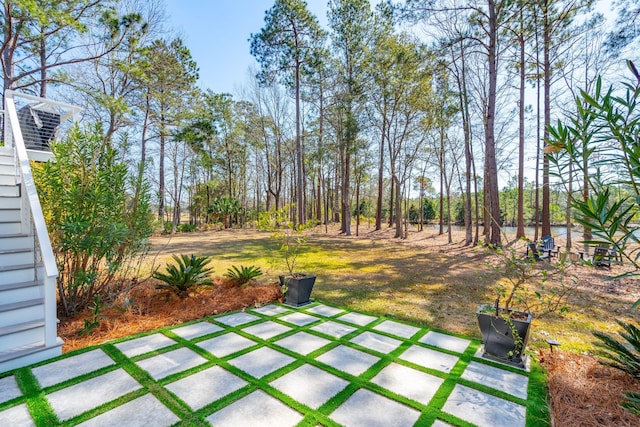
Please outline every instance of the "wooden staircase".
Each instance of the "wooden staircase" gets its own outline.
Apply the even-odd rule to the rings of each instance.
[[[41,255],[36,243],[28,202],[23,199],[23,187],[19,182],[15,151],[13,147],[0,147],[0,373],[60,355],[63,341],[55,335],[55,327],[47,326],[46,304],[53,304],[48,311],[55,313],[55,289],[45,289],[45,285]],[[49,282],[46,286],[55,286],[55,280]]]

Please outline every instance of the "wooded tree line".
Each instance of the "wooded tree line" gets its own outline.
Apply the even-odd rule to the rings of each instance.
[[[314,219],[322,223],[340,222],[343,234],[357,233],[364,204],[371,204],[376,228],[394,226],[396,238],[406,236],[412,205],[417,212],[430,191],[438,197],[436,209],[442,233],[461,204],[466,244],[499,243],[503,220],[513,217],[520,238],[527,223],[536,224],[533,239],[551,233],[550,225],[559,219],[571,223],[570,198],[589,196],[588,181],[577,176],[562,197],[555,197],[546,149],[549,125],[568,113],[579,88],[589,90],[635,39],[634,24],[638,8],[635,0],[619,3],[619,17],[626,20],[609,33],[605,18],[593,10],[593,0],[470,1],[454,0],[408,0],[374,5],[367,0],[328,0],[328,28],[322,28],[303,0],[276,0],[265,16],[264,26],[250,35],[251,51],[259,65],[238,95],[198,89],[198,67],[185,43],[167,30],[162,0],[60,0],[54,1],[3,0],[3,37],[0,55],[5,87],[45,96],[54,93],[86,108],[84,121],[102,123],[106,143],[112,144],[131,165],[130,172],[148,180],[155,193],[155,213],[175,231],[188,211],[191,224],[219,221],[227,227],[265,212],[285,210],[295,225]],[[501,193],[498,179],[510,176],[509,187]],[[526,190],[525,175],[531,177]],[[558,216],[559,206],[567,210]]]

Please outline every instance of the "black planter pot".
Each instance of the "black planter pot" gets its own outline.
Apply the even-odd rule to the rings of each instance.
[[[310,303],[310,296],[316,279],[316,275],[299,274],[295,276],[278,276],[282,285],[286,285],[287,289],[284,302],[285,304],[293,306],[302,306]]]
[[[522,312],[526,320],[509,318],[509,322],[513,324],[513,328],[522,341],[521,349],[516,353],[516,346],[512,329],[507,321],[501,317],[496,316],[493,307],[484,305],[480,307],[477,313],[478,324],[481,332],[484,346],[484,352],[483,357],[512,365],[521,368],[525,368],[525,362],[523,354],[528,342],[531,320],[531,314]]]

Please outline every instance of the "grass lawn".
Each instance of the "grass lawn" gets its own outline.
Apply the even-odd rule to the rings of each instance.
[[[299,257],[297,270],[318,275],[312,298],[352,309],[414,322],[423,325],[479,338],[474,312],[481,303],[490,303],[495,299],[494,288],[502,277],[502,273],[488,264],[495,261],[495,255],[482,248],[464,248],[454,234],[454,244],[447,244],[446,236],[439,236],[432,230],[414,233],[406,240],[391,239],[388,230],[374,233],[363,229],[358,237],[339,236],[335,228],[326,233],[320,226],[308,235],[308,245]],[[578,352],[590,352],[593,348],[591,330],[616,331],[615,320],[639,320],[638,311],[630,312],[629,307],[640,295],[636,279],[610,279],[623,271],[621,266],[608,271],[582,265],[571,267],[570,273],[576,276],[578,286],[571,296],[568,313],[550,315],[534,320],[529,346],[533,351],[547,347],[545,340],[551,338],[560,341],[563,349]],[[225,230],[157,237],[153,239],[153,262],[161,266],[174,254],[212,255],[216,275],[221,275],[232,265],[253,265],[261,267],[266,274],[266,280],[274,280],[285,269],[274,261],[275,242],[270,237],[272,233],[247,230]]]

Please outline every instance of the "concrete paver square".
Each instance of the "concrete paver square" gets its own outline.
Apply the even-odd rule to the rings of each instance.
[[[181,399],[195,411],[241,388],[245,386],[247,382],[218,366],[215,366],[181,379],[165,386],[170,391]]]
[[[364,326],[376,320],[376,317],[363,314],[355,312],[350,312],[337,318],[339,320],[354,324],[361,325],[359,326]]]
[[[269,316],[273,316],[289,311],[289,309],[279,306],[271,304],[256,309],[252,309],[252,311],[265,315]]]
[[[320,315],[327,317],[331,317],[336,315],[337,314],[344,312],[345,310],[337,308],[324,305],[318,305],[305,310],[305,311]]]
[[[221,358],[252,346],[256,345],[256,342],[241,336],[235,333],[230,333],[222,335],[204,341],[198,342],[196,345],[204,349],[215,356]]]
[[[438,347],[459,353],[464,353],[471,341],[466,339],[461,338],[433,331],[429,331],[428,333],[419,340],[419,342],[430,345]]]
[[[10,426],[31,427],[36,425],[33,420],[28,409],[27,405],[23,403],[19,405],[11,407],[5,410],[0,412],[0,425],[5,426]]]
[[[314,322],[320,320],[318,317],[313,316],[300,312],[293,312],[293,313],[285,315],[279,318],[279,320],[282,320],[288,323],[294,324],[298,326],[303,326]]]
[[[392,363],[379,372],[371,381],[376,384],[397,394],[426,405],[429,403],[441,385],[444,381],[443,379],[396,363]]]
[[[323,354],[316,359],[321,362],[333,367],[341,371],[346,372],[354,376],[358,376],[363,373],[373,365],[380,360],[380,358],[346,346],[341,345]]]
[[[81,427],[109,427],[113,426],[144,427],[150,426],[159,427],[169,426],[181,420],[175,414],[160,402],[157,398],[150,394],[147,394],[115,408],[87,421],[80,424]]]
[[[472,360],[466,368],[461,377],[468,380],[493,388],[523,399],[527,399],[528,377],[522,375],[473,361]]]
[[[302,331],[290,336],[275,342],[275,344],[287,349],[303,355],[307,355],[320,348],[332,342],[331,341]]]
[[[405,338],[409,338],[421,329],[419,328],[407,325],[402,323],[387,320],[376,326],[372,329],[374,329],[388,333],[394,335]]]
[[[116,349],[117,348],[129,358],[176,344],[177,342],[160,333],[156,333],[151,335],[115,344]]]
[[[116,370],[59,390],[46,396],[52,408],[60,420],[66,420],[118,398],[126,394],[141,388],[141,385],[132,377],[122,369]]]
[[[107,366],[115,364],[115,361],[100,349],[96,349],[85,353],[80,354],[48,364],[37,367],[32,369],[32,373],[43,388],[92,372]]]
[[[205,419],[215,427],[261,426],[262,427],[292,427],[296,425],[303,419],[303,415],[276,399],[266,394],[265,392],[258,390],[213,414]]]
[[[419,417],[421,413],[414,409],[365,389],[360,389],[351,396],[329,416],[330,418],[347,427],[395,426],[413,426]]]
[[[236,313],[220,317],[213,319],[216,321],[232,327],[241,325],[255,321],[260,319],[260,317],[248,313],[242,312]]]
[[[336,322],[328,321],[312,327],[310,328],[313,330],[334,337],[339,338],[352,332],[356,330],[356,328],[338,323]]]
[[[189,340],[202,336],[218,332],[224,329],[217,325],[204,321],[173,329],[170,331],[182,338]]]
[[[399,358],[427,368],[438,370],[444,372],[449,373],[457,362],[459,358],[456,356],[451,355],[434,350],[414,345],[401,354]]]
[[[156,380],[164,378],[168,376],[197,366],[207,362],[208,360],[192,350],[183,347],[178,349],[136,362],[139,367],[146,371]]]
[[[357,336],[350,340],[351,342],[384,354],[390,353],[402,344],[402,341],[372,332],[367,331]]]
[[[267,340],[275,336],[280,335],[287,332],[291,330],[291,328],[272,321],[267,321],[243,329],[243,331],[260,338],[264,340]]]
[[[295,361],[295,359],[277,351],[267,347],[263,347],[233,359],[229,360],[229,363],[256,378],[260,378],[285,366]]]
[[[22,395],[21,391],[14,376],[12,375],[7,377],[0,379],[0,403],[6,402]]]
[[[306,364],[271,382],[272,386],[302,403],[314,409],[318,409],[323,404],[345,388],[349,382],[313,366]]]
[[[442,410],[457,417],[481,427],[524,427],[526,423],[526,409],[525,407],[509,401],[457,384],[449,396]]]

